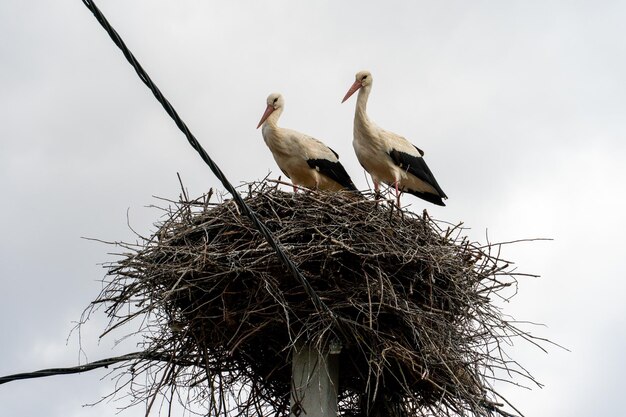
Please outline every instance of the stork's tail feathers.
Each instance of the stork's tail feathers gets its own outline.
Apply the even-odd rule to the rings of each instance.
[[[435,194],[429,193],[420,192],[406,189],[408,190],[404,190],[404,191],[409,193],[433,204],[441,206],[445,206],[445,204],[441,196]],[[445,196],[444,194],[444,198],[448,198]]]
[[[345,191],[349,192],[356,197],[361,198],[359,199],[363,199],[367,198],[362,194],[362,192],[355,188],[354,189],[350,188]]]
[[[346,190],[347,191],[352,192],[357,195],[362,196],[362,194],[357,188],[352,181],[348,181],[350,182],[346,184],[343,184]]]

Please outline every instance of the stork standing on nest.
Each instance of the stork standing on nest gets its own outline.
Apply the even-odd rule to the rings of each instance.
[[[443,199],[447,199],[446,195],[438,184],[423,158],[424,152],[412,144],[405,138],[396,134],[382,129],[369,120],[366,111],[367,102],[372,86],[373,79],[371,73],[367,71],[361,71],[356,74],[356,79],[343,99],[342,104],[359,89],[354,120],[353,145],[357,158],[362,166],[372,177],[377,194],[381,182],[394,186],[398,205],[400,207],[400,192],[407,192],[439,206],[445,206]]]
[[[338,154],[319,140],[294,130],[278,127],[277,123],[284,109],[284,97],[278,93],[268,95],[267,102],[267,107],[256,129],[262,126],[262,135],[274,158],[281,171],[292,181],[295,193],[298,185],[314,189],[337,191],[346,190],[358,192],[350,177],[338,159]]]

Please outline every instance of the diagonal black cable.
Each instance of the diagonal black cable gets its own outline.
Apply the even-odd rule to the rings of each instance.
[[[128,354],[100,360],[73,367],[61,368],[52,368],[4,376],[0,376],[0,385],[10,382],[18,380],[38,378],[59,375],[63,375],[81,373],[104,367],[107,368],[111,365],[121,362],[125,362],[133,360],[160,361],[168,361],[175,362],[176,358],[171,355],[146,352],[136,352]],[[183,362],[182,364],[188,366],[196,364],[191,362]]]
[[[281,247],[275,240],[271,233],[248,206],[221,170],[202,147],[172,106],[153,82],[127,47],[119,35],[111,26],[92,0],[82,0],[85,5],[92,13],[124,55],[128,61],[134,68],[137,74],[142,81],[151,91],[186,137],[190,144],[199,154],[225,188],[232,196],[242,213],[249,217],[253,224],[275,251],[280,260],[303,286],[308,295],[319,312],[326,311],[333,315],[330,310],[315,292],[308,281],[302,274],[297,267],[287,256]]]

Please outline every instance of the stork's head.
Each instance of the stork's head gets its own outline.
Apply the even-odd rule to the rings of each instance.
[[[267,97],[267,101],[266,101],[268,106],[272,106],[275,110],[283,106],[284,104],[284,99],[281,93],[272,93]]]
[[[344,102],[352,95],[358,90],[363,87],[371,86],[373,81],[372,76],[370,72],[366,70],[363,70],[358,72],[355,76],[355,81],[346,94],[343,99],[342,103]]]
[[[271,93],[267,98],[266,102],[267,106],[265,111],[257,127],[257,130],[261,126],[270,115],[276,110],[283,108],[284,104],[284,100],[283,96],[279,93]]]

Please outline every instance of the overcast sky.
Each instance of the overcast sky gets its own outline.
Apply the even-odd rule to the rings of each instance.
[[[283,92],[287,107],[279,124],[313,135],[334,148],[358,187],[366,188],[365,177],[351,148],[354,100],[339,104],[359,69],[370,69],[375,80],[367,112],[380,127],[402,134],[426,152],[426,159],[449,198],[443,209],[409,196],[403,198],[417,211],[427,208],[433,217],[466,224],[473,239],[498,241],[542,237],[555,240],[509,246],[504,253],[523,272],[539,274],[542,278],[522,280],[518,297],[504,309],[519,319],[547,324],[535,332],[569,348],[571,353],[551,347],[548,354],[521,344],[510,352],[546,386],[542,389],[499,388],[528,416],[622,415],[626,315],[624,245],[626,128],[626,3],[615,1],[297,1],[102,0],[97,3],[215,161],[235,184],[280,173],[256,128],[269,92]],[[66,337],[83,310],[98,294],[104,271],[99,264],[111,260],[112,247],[82,239],[134,240],[126,219],[140,233],[149,234],[160,213],[147,207],[158,202],[151,196],[178,197],[178,171],[193,196],[219,185],[80,0],[35,1],[3,0],[0,4],[0,214],[0,280],[0,375],[79,363],[78,337]],[[113,389],[103,370],[79,375],[15,382],[0,386],[0,416],[113,417],[124,402],[85,407]],[[89,361],[133,351],[128,344],[115,347],[115,337],[97,340],[106,320],[98,313],[84,330],[81,339]],[[121,415],[141,416],[139,407]]]

